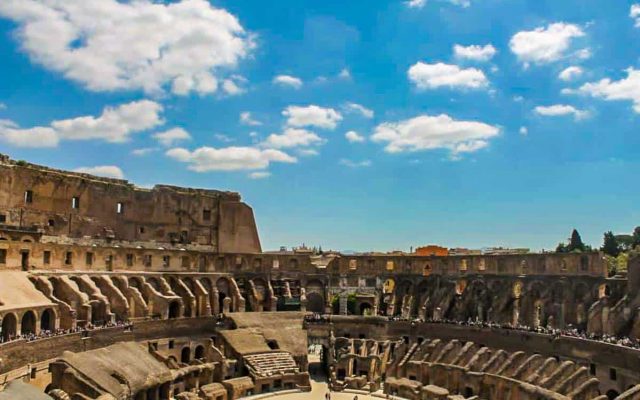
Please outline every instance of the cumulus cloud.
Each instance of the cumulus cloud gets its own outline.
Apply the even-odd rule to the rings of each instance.
[[[18,24],[17,35],[23,49],[33,61],[95,91],[107,91],[141,89],[147,92],[159,92],[167,85],[171,86],[174,93],[182,95],[194,91],[202,94],[216,91],[218,82],[226,71],[234,68],[255,46],[251,36],[244,29],[235,16],[223,9],[213,7],[207,0],[188,0],[166,3],[143,0],[128,2],[113,0],[90,1],[82,0],[3,0],[0,4],[0,15],[10,19]]]
[[[246,111],[240,113],[240,123],[244,125],[253,126],[259,126],[263,124],[259,121],[253,118],[251,112]]]
[[[365,118],[369,118],[369,119],[374,117],[374,111],[356,103],[347,103],[344,107],[344,111],[348,113],[358,113],[365,117]]]
[[[161,132],[157,133],[151,136],[155,139],[161,144],[166,147],[172,146],[177,142],[191,139],[190,134],[182,128],[174,128]]]
[[[287,125],[294,127],[316,126],[317,127],[327,129],[334,129],[342,119],[342,115],[332,108],[325,108],[314,105],[307,106],[290,106],[283,110],[282,115],[287,117]]]
[[[153,101],[142,100],[113,107],[106,107],[99,117],[86,116],[69,119],[52,121],[49,127],[36,127],[24,129],[20,128],[15,123],[8,123],[0,124],[0,138],[12,145],[19,147],[55,147],[60,140],[101,140],[113,143],[127,142],[132,134],[144,131],[158,126],[164,123],[161,117],[163,106]]]
[[[131,154],[137,156],[143,156],[149,154],[158,150],[157,148],[152,147],[148,147],[146,148],[141,148],[135,149],[131,151]]]
[[[560,80],[566,81],[570,81],[577,78],[581,76],[583,72],[582,68],[578,66],[570,66],[560,72],[559,76],[558,76]]]
[[[405,4],[410,8],[423,8],[426,4],[427,1],[425,0],[410,0],[405,2]]]
[[[511,39],[509,44],[511,50],[518,58],[522,62],[526,64],[531,63],[543,64],[552,62],[562,58],[570,47],[573,39],[585,36],[584,32],[579,26],[572,24],[561,23],[552,23],[546,27],[539,27],[531,31],[521,31],[515,34]]]
[[[521,126],[519,130],[519,134],[524,136],[528,135],[528,128],[524,126]]]
[[[345,133],[345,138],[351,143],[360,143],[365,141],[365,138],[359,134],[355,131],[352,130]]]
[[[633,68],[626,69],[627,77],[616,81],[606,78],[596,82],[587,83],[581,86],[576,92],[600,98],[609,101],[625,100],[632,101],[635,113],[640,113],[640,71]],[[570,91],[563,91],[564,94]]]
[[[267,169],[272,162],[289,163],[296,163],[297,159],[279,150],[273,149],[261,149],[253,147],[237,147],[215,148],[206,146],[195,149],[193,152],[183,148],[174,148],[167,151],[166,155],[174,160],[188,164],[188,169],[198,172],[221,171],[250,170],[260,170]]]
[[[271,173],[266,171],[255,171],[257,172],[252,172],[248,174],[248,177],[251,179],[257,180],[259,179],[263,179],[267,178],[271,176]]]
[[[415,84],[418,89],[434,89],[442,87],[448,87],[454,89],[478,89],[488,87],[488,81],[483,71],[475,68],[471,68],[463,69],[456,65],[445,64],[443,63],[430,64],[419,62],[409,68],[408,73],[409,79]]]
[[[104,165],[106,166],[84,167],[74,169],[74,172],[83,173],[98,176],[110,178],[120,179],[124,179],[124,173],[119,167],[110,165]]]
[[[435,116],[423,115],[397,122],[386,122],[377,126],[372,137],[373,142],[385,143],[385,151],[392,153],[411,152],[440,149],[448,149],[454,154],[474,152],[488,145],[489,140],[499,135],[501,131],[498,127],[475,121],[456,120],[445,114]]]
[[[573,115],[576,120],[587,118],[589,116],[589,112],[584,110],[580,110],[570,105],[556,104],[557,105],[545,106],[539,106],[535,107],[534,111],[538,114],[542,116],[553,116],[551,117],[560,116]]]
[[[489,44],[483,46],[477,45],[464,46],[457,44],[453,47],[455,57],[463,59],[467,59],[477,61],[487,61],[491,59],[498,52],[493,45]]]
[[[348,68],[343,68],[338,75],[338,78],[346,80],[350,80],[352,77],[350,72]]]
[[[412,8],[419,9],[423,8],[426,4],[428,0],[408,0],[404,2],[407,7]],[[470,6],[471,2],[470,0],[446,0],[448,3],[464,7],[465,8]]]
[[[630,17],[635,20],[635,26],[636,28],[640,28],[640,3],[636,4],[631,5],[630,12]]]
[[[372,165],[372,162],[369,160],[355,161],[348,159],[340,159],[339,164],[346,166],[350,168],[357,168],[368,167]]]
[[[282,86],[287,86],[291,87],[295,89],[298,89],[302,87],[303,83],[301,79],[297,77],[289,75],[279,75],[273,78],[273,83]]]
[[[59,142],[59,136],[53,128],[47,127],[37,127],[25,129],[18,128],[18,125],[11,121],[5,120],[0,120],[0,140],[1,140],[8,144],[16,147],[33,148],[47,148],[56,147]]]
[[[279,149],[284,148],[303,147],[307,147],[324,144],[325,140],[313,132],[304,129],[288,128],[281,134],[272,134],[268,136],[262,144],[262,147]]]

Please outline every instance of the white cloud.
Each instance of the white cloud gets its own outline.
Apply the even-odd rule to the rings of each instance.
[[[8,108],[7,107],[6,104],[5,104],[1,102],[0,103],[0,110],[4,110]]]
[[[633,108],[636,113],[640,113],[640,71],[633,68],[626,69],[627,77],[613,82],[609,77],[596,82],[586,83],[579,88],[577,92],[590,95],[596,97],[602,98],[608,101],[625,100],[633,101]],[[562,93],[569,93],[574,91],[567,90]]]
[[[347,103],[344,107],[344,111],[348,113],[356,112],[359,113],[366,118],[370,118],[369,119],[374,117],[374,111],[356,103]]]
[[[225,93],[231,96],[242,94],[246,92],[246,89],[242,87],[242,84],[246,83],[246,79],[235,74],[232,78],[226,79],[223,82],[222,87]]]
[[[345,137],[349,142],[354,143],[360,143],[365,141],[365,138],[357,133],[357,132],[352,130],[345,133]]]
[[[112,143],[119,143],[126,142],[132,134],[151,129],[164,123],[160,115],[164,108],[158,103],[147,100],[142,100],[114,107],[105,107],[100,117],[86,116],[69,119],[52,121],[49,127],[37,127],[22,129],[13,123],[0,125],[0,138],[13,145],[20,147],[55,147],[60,140],[102,140]]]
[[[639,4],[635,4],[631,5],[630,12],[629,16],[633,19],[635,20],[635,26],[636,28],[640,28],[640,2]]]
[[[251,179],[257,180],[258,179],[263,179],[267,178],[271,176],[271,173],[266,171],[255,171],[257,172],[252,172],[248,174],[248,177]]]
[[[149,147],[145,148],[141,148],[135,149],[131,151],[131,154],[137,156],[143,156],[149,154],[158,150],[157,148]]]
[[[189,164],[188,169],[198,172],[219,171],[252,170],[262,170],[268,168],[271,162],[292,163],[296,163],[297,159],[279,150],[271,149],[260,149],[253,147],[238,147],[214,148],[205,146],[192,151],[182,148],[174,148],[167,151],[166,155],[171,158],[181,162]]]
[[[288,75],[279,75],[273,78],[273,83],[279,85],[284,86],[288,86],[293,88],[298,89],[302,87],[303,83],[301,79],[297,77]]]
[[[538,114],[542,116],[553,116],[551,117],[560,116],[573,115],[576,120],[587,118],[589,116],[589,112],[584,110],[580,110],[570,105],[556,104],[557,105],[545,106],[539,106],[535,107],[534,111]]]
[[[214,8],[207,0],[184,0],[167,4],[145,0],[126,2],[111,0],[92,1],[80,0],[4,0],[0,2],[0,14],[18,24],[17,34],[23,49],[33,61],[95,91],[108,91],[141,89],[149,93],[158,93],[167,85],[171,86],[174,93],[183,95],[193,91],[203,94],[215,92],[221,74],[235,67],[255,46],[251,37],[243,28],[235,17],[224,9]]]
[[[343,68],[338,75],[339,78],[341,79],[350,80],[351,78],[351,74],[348,68]]]
[[[83,173],[98,176],[110,178],[120,179],[124,179],[124,173],[120,168],[116,166],[106,165],[107,166],[84,167],[78,168],[74,170],[74,172]]]
[[[549,63],[557,60],[564,56],[566,52],[569,48],[573,39],[581,37],[585,35],[584,31],[578,26],[573,24],[559,23],[554,23],[544,27],[539,27],[531,31],[520,31],[513,36],[510,41],[510,49],[518,58],[522,62],[526,64],[533,62],[539,64]]]
[[[488,86],[488,81],[483,71],[475,68],[471,68],[463,69],[456,65],[444,64],[445,63],[427,64],[419,61],[408,69],[408,78],[415,84],[418,89],[433,89],[443,87],[448,87],[454,89],[462,88],[477,89]]]
[[[519,134],[524,136],[528,135],[528,128],[524,126],[521,126],[519,130]]]
[[[251,112],[246,111],[240,113],[240,123],[244,125],[253,126],[259,126],[263,124],[260,121],[256,120],[252,117]]]
[[[288,128],[281,134],[270,134],[261,145],[267,148],[273,148],[278,149],[282,148],[305,147],[320,145],[326,141],[313,132],[304,129]]]
[[[427,1],[428,0],[408,0],[404,2],[407,7],[412,8],[420,9],[424,7],[426,5]],[[445,0],[448,2],[452,4],[464,7],[464,8],[469,7],[471,3],[470,0]]]
[[[314,126],[327,129],[335,129],[336,125],[342,120],[341,114],[332,108],[325,108],[315,105],[303,106],[290,106],[283,110],[282,115],[287,117],[287,125],[297,127]]]
[[[560,73],[558,77],[562,80],[565,81],[570,81],[581,76],[583,72],[582,68],[578,66],[570,66],[565,69]]]
[[[298,149],[297,152],[300,156],[307,157],[315,156],[319,155],[319,152],[315,149],[309,148],[305,148],[307,149]]]
[[[176,127],[178,128],[173,128],[166,131],[157,133],[151,136],[155,139],[161,144],[166,147],[172,146],[177,142],[191,139],[189,133],[182,128]]]
[[[235,140],[227,135],[218,133],[213,135],[215,139],[216,139],[221,142],[228,143],[234,142]]]
[[[360,161],[358,162],[347,159],[340,159],[339,164],[346,166],[350,168],[355,168],[368,167],[372,165],[372,163],[370,160],[366,160]]]
[[[410,8],[423,8],[425,5],[427,1],[428,0],[409,0],[404,3]]]
[[[435,116],[423,115],[397,122],[386,122],[377,126],[372,137],[373,142],[386,143],[385,150],[390,153],[411,152],[439,149],[448,149],[454,154],[476,151],[488,145],[489,140],[499,135],[501,131],[498,127],[475,121],[456,120],[445,114]]]
[[[454,49],[454,54],[457,58],[468,59],[476,61],[487,61],[491,59],[495,55],[497,51],[493,45],[489,44],[483,46],[477,45],[464,46],[456,44],[453,49]]]
[[[58,146],[59,140],[59,136],[55,130],[49,127],[37,127],[26,129],[19,128],[16,124],[11,121],[4,120],[0,120],[0,139],[8,144],[16,147],[33,148],[49,148]]]
[[[524,97],[519,95],[517,95],[513,97],[513,100],[516,102],[522,102],[524,99]]]

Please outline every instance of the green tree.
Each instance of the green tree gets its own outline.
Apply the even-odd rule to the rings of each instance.
[[[585,246],[581,239],[580,235],[576,229],[573,229],[570,239],[569,245],[567,247],[568,252],[580,251],[581,252],[585,251]]]
[[[633,233],[633,247],[635,247],[640,246],[640,226],[636,226]]]
[[[557,246],[555,251],[558,253],[566,253],[567,251],[567,247],[565,243],[561,242],[557,245]]]
[[[615,235],[610,231],[604,233],[603,245],[600,249],[606,254],[616,257],[620,254],[621,249]]]

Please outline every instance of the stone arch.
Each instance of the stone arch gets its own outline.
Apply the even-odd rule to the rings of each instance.
[[[168,318],[170,319],[174,319],[179,317],[180,315],[180,302],[176,300],[172,301],[169,305],[169,311]]]
[[[607,399],[612,400],[618,397],[620,393],[613,389],[611,389],[606,392]]]
[[[146,282],[154,288],[157,292],[162,293],[162,288],[160,283],[156,277],[150,277],[146,279]]]
[[[46,308],[41,314],[40,321],[40,326],[41,330],[55,331],[55,321],[56,319],[54,310],[51,308]]]
[[[290,269],[294,269],[298,268],[299,264],[299,262],[297,258],[290,258],[289,263],[289,267]]]
[[[182,348],[181,353],[181,362],[187,364],[190,362],[191,358],[191,350],[189,346]]]
[[[5,342],[10,340],[14,338],[17,334],[17,316],[13,313],[8,313],[3,316],[2,323],[2,337]]]
[[[324,296],[316,292],[307,293],[307,311],[322,313],[324,312]]]
[[[370,302],[364,302],[364,301],[360,303],[359,311],[359,315],[372,315],[373,309],[372,303],[371,305]]]
[[[231,296],[231,291],[232,285],[229,279],[225,277],[220,277],[216,282],[216,287],[218,291],[218,299],[217,299],[219,307],[221,313],[224,308],[224,299]]]
[[[23,315],[21,321],[21,335],[32,334],[36,334],[36,315],[34,311],[28,309]]]
[[[199,345],[195,348],[194,355],[194,359],[199,360],[204,360],[205,358],[205,348],[203,345]]]

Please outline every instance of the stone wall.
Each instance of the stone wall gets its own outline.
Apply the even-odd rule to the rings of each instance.
[[[185,243],[197,243],[222,252],[260,252],[260,245],[252,209],[241,201],[238,193],[158,185],[151,189],[139,188],[124,180],[101,178],[89,175],[57,170],[26,163],[19,163],[3,158],[0,162],[0,212],[1,224],[25,227],[36,226],[48,235],[64,235],[78,238],[86,236],[131,241],[150,241]]]

